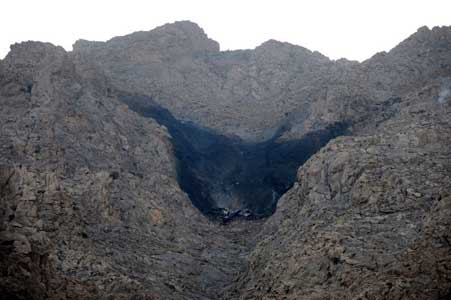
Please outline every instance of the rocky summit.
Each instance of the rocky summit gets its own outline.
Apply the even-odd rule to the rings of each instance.
[[[451,299],[451,27],[421,28],[390,51],[379,53],[361,63],[343,59],[335,61],[302,47],[271,40],[252,50],[224,51],[194,23],[183,21],[101,42],[78,40],[70,53],[49,43],[28,42],[12,45],[10,53],[0,62],[0,299],[243,299]]]

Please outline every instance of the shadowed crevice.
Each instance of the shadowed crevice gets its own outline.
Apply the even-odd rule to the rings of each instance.
[[[329,140],[345,133],[348,127],[347,123],[338,123],[321,130],[309,133],[300,139],[281,142],[276,141],[281,132],[271,139],[260,143],[247,143],[237,138],[233,138],[218,134],[210,130],[193,124],[179,121],[166,109],[156,104],[149,96],[126,95],[119,98],[132,109],[143,116],[153,118],[162,125],[166,126],[172,137],[172,142],[178,162],[178,181],[181,187],[189,196],[193,204],[204,214],[213,217],[227,217],[240,216],[246,218],[257,218],[269,216],[275,211],[277,201],[292,185],[296,178],[297,169],[312,155],[325,145]]]

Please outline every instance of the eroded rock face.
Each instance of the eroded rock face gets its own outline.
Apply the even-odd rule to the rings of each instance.
[[[245,253],[250,241],[245,240],[246,231],[252,231],[252,227],[231,229],[242,233],[230,237],[205,219],[190,203],[188,198],[178,185],[174,158],[168,132],[153,120],[140,117],[115,98],[104,94],[107,88],[101,75],[87,72],[80,72],[71,56],[59,48],[41,43],[25,43],[13,47],[12,52],[2,63],[1,84],[0,208],[0,243],[1,263],[0,294],[2,299],[120,299],[127,298],[150,299],[193,299],[209,299],[241,269],[242,261],[235,253]]]
[[[309,110],[305,103],[310,103],[322,88],[318,82],[328,80],[325,76],[334,64],[321,54],[312,52],[304,48],[274,41],[269,41],[251,51],[242,51],[220,52],[216,42],[211,41],[196,24],[188,22],[176,22],[146,33],[135,33],[127,36],[115,38],[105,43],[80,41],[74,44],[74,54],[81,62],[102,70],[113,86],[122,91],[150,97],[158,104],[170,110],[176,118],[185,121],[190,121],[223,134],[237,136],[247,141],[260,142],[271,138],[282,126],[286,125],[286,115],[296,110],[303,112]]]
[[[354,137],[339,138],[330,143],[299,169],[297,184],[280,200],[276,214],[265,223],[264,238],[251,255],[249,268],[240,280],[241,285],[231,298],[250,299],[448,299],[451,275],[450,266],[451,191],[450,166],[451,103],[443,104],[436,101],[441,88],[440,84],[432,84],[420,90],[412,91],[402,98],[399,116],[382,123],[377,134]]]
[[[0,66],[0,297],[7,299],[331,299],[445,299],[450,296],[451,269],[450,244],[451,120],[451,28],[423,28],[388,53],[379,53],[366,62],[332,61],[318,53],[290,44],[269,41],[253,50],[220,52],[217,44],[192,22],[180,22],[114,39],[105,43],[78,41],[70,54],[49,44],[29,42],[15,45]],[[266,221],[234,221],[223,227],[211,222],[198,211],[217,208],[246,209],[265,214],[273,211],[279,196],[276,213]],[[331,139],[329,143],[300,168],[295,179],[296,168]],[[167,113],[166,119],[148,108]]]
[[[374,130],[374,126],[395,115],[398,97],[415,84],[424,85],[429,79],[448,76],[451,68],[449,53],[449,28],[421,29],[390,52],[381,53],[361,64],[344,60],[332,61],[318,53],[296,46],[271,40],[252,50],[220,52],[217,45],[195,24],[188,22],[179,22],[166,25],[149,32],[141,32],[113,39],[104,43],[80,41],[74,45],[74,55],[80,68],[97,71],[105,75],[111,93],[133,98],[134,105],[145,109],[149,104],[171,113],[171,124],[178,122],[191,126],[191,131],[207,129],[203,137],[212,133],[212,144],[224,151],[220,153],[213,147],[201,150],[196,160],[196,154],[189,156],[183,181],[189,181],[189,185],[184,187],[198,207],[202,207],[197,199],[211,207],[234,209],[251,209],[255,214],[264,215],[273,212],[277,199],[293,184],[295,169],[309,156],[293,155],[291,151],[280,153],[284,157],[290,157],[291,162],[284,162],[279,166],[273,166],[274,160],[267,157],[272,148],[285,149],[283,144],[295,145],[315,132],[323,132],[338,126],[346,127],[338,135]],[[200,144],[193,133],[188,135],[194,148]],[[241,165],[255,172],[242,174]],[[210,155],[216,156],[206,164],[202,159]],[[253,203],[252,198],[261,199],[258,209]],[[304,153],[302,148],[294,148],[294,153]],[[241,153],[248,153],[251,147],[251,156],[244,157]],[[275,145],[265,146],[272,140]],[[285,169],[287,174],[279,174]]]

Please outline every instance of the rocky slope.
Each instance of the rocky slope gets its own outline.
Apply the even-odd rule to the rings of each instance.
[[[15,45],[0,65],[0,298],[9,299],[247,299],[446,299],[450,296],[451,268],[451,197],[450,109],[451,103],[451,27],[421,29],[388,53],[380,53],[365,62],[335,61],[301,47],[270,40],[253,50],[220,52],[218,44],[207,37],[195,23],[177,22],[147,32],[139,32],[105,42],[78,41],[70,53],[49,44],[30,42]],[[262,221],[235,221],[222,226],[205,218],[198,209],[207,214],[222,208],[236,211],[237,216],[252,218],[272,213],[277,203],[277,211],[262,225]]]
[[[274,211],[275,201],[293,184],[297,167],[331,138],[346,133],[347,129],[354,132],[381,122],[393,114],[389,109],[399,96],[415,84],[424,85],[429,79],[449,76],[451,65],[449,55],[449,29],[445,27],[432,30],[423,28],[388,53],[381,53],[361,64],[344,60],[331,61],[320,54],[301,47],[270,40],[253,50],[220,52],[217,43],[208,38],[197,25],[189,22],[179,22],[163,26],[149,32],[139,32],[103,43],[82,41],[75,42],[73,54],[79,66],[102,73],[107,79],[111,93],[116,93],[130,106],[130,98],[140,114],[149,110],[149,105],[165,109],[178,121],[220,135],[204,147],[205,134],[200,138],[188,135],[195,153],[185,163],[182,182],[204,187],[201,193],[187,191],[195,202],[210,203],[210,208],[249,209],[258,214],[266,215]],[[248,195],[253,194],[264,203],[259,211]],[[255,159],[259,162],[265,161],[263,167],[254,162],[247,152],[260,153]],[[304,152],[306,136],[313,149]],[[249,174],[242,171],[242,165],[257,172]],[[319,138],[320,143],[310,142],[312,133]],[[220,158],[219,162],[209,158],[211,153]],[[166,126],[171,130],[172,119]],[[283,161],[283,157],[290,157],[288,161]],[[210,147],[211,143],[220,147]],[[212,178],[211,174],[221,174]],[[152,116],[159,119],[155,112]]]
[[[101,75],[78,69],[72,58],[62,49],[46,44],[29,42],[13,46],[12,51],[2,63],[1,82],[1,132],[0,165],[1,225],[0,246],[1,260],[0,299],[120,299],[124,298],[147,299],[188,299],[211,299],[224,282],[228,282],[240,269],[242,262],[239,254],[245,253],[250,240],[245,240],[246,232],[254,230],[252,225],[223,231],[207,221],[190,203],[185,193],[181,191],[176,180],[175,162],[168,132],[151,119],[144,119],[128,109],[116,99],[105,95],[107,88]],[[240,231],[232,235],[228,232]]]
[[[451,155],[450,151],[451,117],[451,97],[443,103],[438,102],[441,85],[437,82],[403,96],[399,104],[400,114],[380,125],[377,134],[339,138],[330,143],[300,168],[297,181],[292,189],[283,196],[276,212],[265,225],[261,241],[251,255],[249,268],[240,278],[238,288],[226,298],[241,299],[448,299],[450,295],[451,269],[450,233],[451,225]]]

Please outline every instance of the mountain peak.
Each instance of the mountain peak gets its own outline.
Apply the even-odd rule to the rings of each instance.
[[[418,30],[403,41],[390,51],[390,54],[403,55],[409,55],[407,56],[416,55],[422,55],[425,53],[438,50],[439,51],[448,51],[451,40],[451,26],[437,26],[431,29],[426,26],[421,26]]]
[[[178,21],[173,23],[169,23],[155,28],[149,31],[139,31],[123,36],[114,37],[106,42],[92,42],[84,40],[79,40],[73,45],[74,51],[90,49],[99,46],[105,46],[109,48],[133,50],[134,49],[147,50],[151,51],[156,50],[163,50],[169,55],[179,55],[203,52],[219,52],[219,44],[207,36],[202,28],[195,23],[188,21]]]
[[[157,27],[158,28],[164,29],[173,28],[177,28],[183,30],[189,30],[195,32],[199,32],[203,34],[205,34],[203,29],[196,23],[189,20],[182,20],[180,21],[176,21],[172,23],[167,23],[161,26]]]

